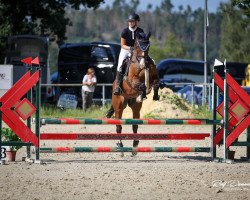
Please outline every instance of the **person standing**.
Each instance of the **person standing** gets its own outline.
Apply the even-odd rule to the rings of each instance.
[[[85,110],[91,106],[93,102],[92,99],[93,99],[93,95],[97,81],[95,74],[95,72],[94,68],[89,68],[86,75],[83,77],[82,84],[82,109]]]

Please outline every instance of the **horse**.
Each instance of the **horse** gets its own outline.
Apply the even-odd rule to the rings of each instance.
[[[109,118],[114,114],[116,119],[121,119],[123,112],[127,105],[132,109],[133,116],[134,120],[140,118],[140,112],[143,102],[143,98],[146,98],[146,95],[150,93],[153,87],[154,91],[153,100],[159,100],[158,89],[159,91],[159,79],[155,63],[150,57],[148,53],[149,51],[150,43],[149,39],[151,34],[139,33],[141,34],[136,35],[135,42],[132,53],[123,63],[123,73],[125,70],[124,78],[122,84],[122,94],[119,96],[112,94],[112,105],[106,116]],[[116,125],[116,131],[118,134],[122,132],[122,125]],[[133,140],[133,147],[135,148],[139,146],[139,140]],[[138,125],[132,125],[133,133],[137,133]],[[117,143],[117,147],[123,147],[122,141]],[[116,86],[116,80],[113,83],[113,91]],[[136,152],[132,152],[132,156],[136,155]],[[122,156],[124,155],[122,152]]]

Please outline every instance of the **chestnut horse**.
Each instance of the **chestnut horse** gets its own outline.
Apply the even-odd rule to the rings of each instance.
[[[112,106],[108,112],[107,117],[111,117],[115,112],[115,118],[119,119],[122,118],[123,111],[127,105],[132,109],[133,116],[134,120],[140,118],[140,112],[142,105],[142,101],[146,96],[146,94],[149,94],[153,87],[154,93],[153,100],[159,100],[158,92],[159,88],[159,79],[155,63],[149,56],[148,53],[150,45],[149,38],[151,33],[147,34],[141,33],[136,36],[136,38],[132,54],[123,64],[123,68],[125,72],[123,81],[122,86],[122,93],[120,96],[112,95]],[[122,132],[122,125],[116,125],[116,130],[117,134]],[[132,125],[133,133],[137,133],[138,125]],[[134,140],[133,147],[137,147],[140,141]],[[120,147],[124,147],[122,141],[121,141],[116,144]],[[116,85],[116,81],[114,81],[113,86],[113,91]],[[131,154],[136,156],[136,151]]]

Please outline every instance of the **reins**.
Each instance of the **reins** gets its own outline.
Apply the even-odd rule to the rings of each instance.
[[[138,92],[142,92],[137,89],[138,88],[133,87],[133,84],[128,79],[128,77],[129,69],[132,63],[138,63],[137,64],[137,68],[141,69],[139,73],[141,73],[142,70],[145,70],[149,68],[150,67],[147,67],[149,57],[147,54],[146,56],[144,55],[138,56],[138,48],[142,51],[145,52],[145,51],[147,51],[150,45],[150,43],[148,44],[144,50],[146,50],[144,51],[143,50],[137,38],[134,46],[134,50],[131,54],[131,56],[129,60],[129,64],[128,62],[124,78],[125,81],[130,88],[136,90]],[[145,60],[145,67],[143,68],[140,67],[140,62],[143,57]],[[135,62],[133,59],[135,49],[137,51],[136,53],[135,60],[138,62]]]

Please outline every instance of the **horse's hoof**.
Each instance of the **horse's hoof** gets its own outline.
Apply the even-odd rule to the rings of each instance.
[[[137,152],[132,152],[131,157],[135,157],[137,154]]]
[[[131,157],[135,157],[137,154],[137,152],[132,152]]]
[[[159,96],[153,96],[153,100],[155,101],[159,101],[160,97],[159,99]]]
[[[123,143],[121,142],[120,142],[116,143],[116,144],[118,148],[122,148],[123,147]],[[121,157],[124,157],[124,152],[121,152]]]
[[[116,144],[118,148],[122,148],[123,147],[123,143],[121,142],[117,142]]]
[[[107,113],[106,116],[106,118],[110,119],[111,117],[112,119],[113,113]]]

